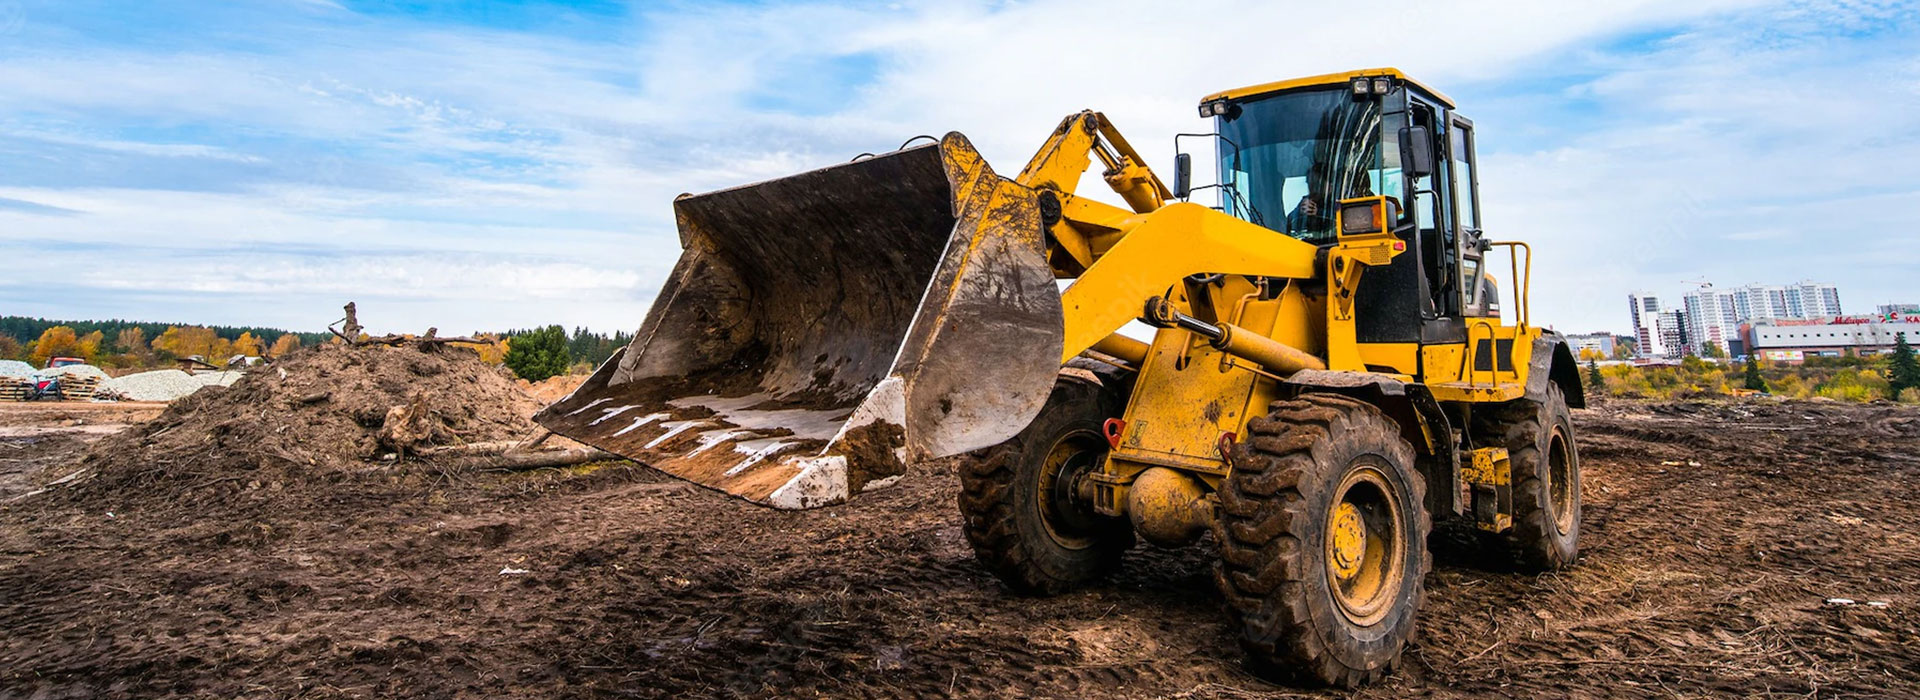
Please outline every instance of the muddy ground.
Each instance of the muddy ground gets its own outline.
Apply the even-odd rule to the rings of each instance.
[[[239,497],[185,507],[131,493],[77,500],[49,492],[0,506],[0,697],[891,697],[962,696],[1243,698],[1323,695],[1265,684],[1245,674],[1208,573],[1209,549],[1134,549],[1121,575],[1087,591],[1049,599],[1015,597],[975,567],[959,529],[953,475],[924,474],[853,504],[805,514],[768,511],[628,465],[516,474],[378,470],[264,498]],[[1534,578],[1476,566],[1474,552],[1449,545],[1436,562],[1419,641],[1402,671],[1360,697],[1920,697],[1920,452],[1920,409],[1823,403],[1615,404],[1576,415],[1585,470],[1583,560],[1577,570]],[[72,430],[53,437],[0,436],[0,467],[49,480],[99,435]],[[20,467],[25,440],[39,440],[39,457]]]

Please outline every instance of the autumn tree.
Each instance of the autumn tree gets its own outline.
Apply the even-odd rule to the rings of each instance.
[[[97,361],[104,353],[105,339],[103,331],[95,330],[79,338],[78,347],[78,356],[90,363]]]
[[[23,358],[25,349],[19,341],[10,335],[0,334],[0,360],[18,360]]]
[[[468,347],[474,350],[482,361],[488,364],[499,365],[503,363],[505,356],[509,350],[510,339],[499,337],[493,334],[481,333],[474,333],[472,337],[484,342],[473,344],[461,344],[462,347]]]
[[[268,351],[267,356],[275,358],[279,358],[291,353],[301,347],[301,342],[298,336],[291,333],[285,333],[276,339]]]
[[[255,357],[265,354],[265,343],[248,332],[244,332],[232,342],[231,347],[232,353]]]
[[[148,343],[144,328],[133,326],[117,331],[113,345],[113,349],[119,353],[134,359],[143,364],[149,361],[152,357],[152,350]]]
[[[220,337],[213,329],[199,326],[176,327],[170,327],[151,343],[153,348],[179,358],[194,356],[200,356],[210,361],[224,360],[232,354],[232,347],[230,341]]]
[[[70,326],[54,326],[46,329],[34,343],[29,360],[35,367],[44,367],[50,358],[75,356],[80,354],[80,339]]]

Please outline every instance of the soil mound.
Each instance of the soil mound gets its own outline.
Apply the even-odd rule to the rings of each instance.
[[[253,369],[229,387],[209,386],[170,405],[158,418],[93,446],[81,466],[98,472],[71,490],[76,497],[109,491],[117,499],[158,498],[191,503],[257,493],[364,471],[396,448],[394,432],[403,433],[410,448],[525,438],[537,428],[528,418],[542,405],[519,390],[505,370],[485,364],[470,350],[442,346],[430,351],[409,347],[325,345],[308,348],[284,357],[271,366]],[[407,418],[405,430],[384,430],[392,415]]]
[[[539,382],[529,382],[525,380],[516,380],[516,384],[524,391],[537,400],[545,404],[556,402],[570,394],[582,384],[590,375],[586,374],[555,375]]]

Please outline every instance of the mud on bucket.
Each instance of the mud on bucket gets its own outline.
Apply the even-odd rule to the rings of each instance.
[[[955,133],[931,144],[751,185],[680,198],[675,203],[683,253],[632,343],[601,366],[584,385],[534,418],[554,432],[761,504],[787,509],[829,505],[899,478],[908,461],[955,454],[1005,441],[1029,423],[1052,388],[1063,340],[1059,294],[1045,257],[1042,227],[1033,191],[995,175],[963,136]]]

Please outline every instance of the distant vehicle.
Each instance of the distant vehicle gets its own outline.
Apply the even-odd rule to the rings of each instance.
[[[74,365],[86,364],[85,360],[81,358],[67,357],[51,357],[47,363],[46,368],[51,369],[65,366]]]

